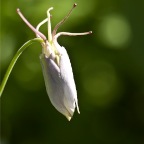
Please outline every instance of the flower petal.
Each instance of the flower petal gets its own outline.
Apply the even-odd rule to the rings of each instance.
[[[51,57],[46,57],[45,54],[41,54],[40,57],[40,61],[41,61],[44,78],[46,86],[46,89],[51,102],[56,109],[61,113],[66,116],[69,121],[73,115],[75,108],[75,103],[77,104],[75,84],[73,78],[72,69],[70,69],[71,65],[69,66],[64,64],[70,64],[69,61],[65,63],[64,61],[67,59],[67,55],[66,57],[64,53],[63,55],[63,52],[60,58],[60,69],[55,62],[52,57],[52,55],[49,56]],[[67,69],[66,71],[67,66],[70,71],[67,71]]]
[[[77,97],[77,93],[74,79],[73,75],[72,68],[69,57],[65,48],[64,47],[60,47],[60,56],[61,54],[60,59],[60,68],[61,76],[65,83],[64,91],[65,93],[65,101],[66,101],[65,105],[67,108],[67,104],[69,108],[74,107],[75,103],[76,104],[78,113],[80,113],[79,110]],[[73,100],[73,103],[68,103],[71,102],[72,102]],[[71,111],[72,113],[72,108]]]

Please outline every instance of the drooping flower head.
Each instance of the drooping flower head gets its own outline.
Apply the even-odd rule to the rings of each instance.
[[[72,8],[65,18],[57,24],[52,32],[51,31],[51,23],[50,18],[51,20],[50,12],[53,8],[54,7],[49,8],[47,12],[47,18],[38,24],[36,28],[33,27],[26,19],[20,11],[18,8],[17,11],[20,16],[27,25],[35,32],[36,36],[37,37],[43,39],[43,42],[41,43],[42,47],[42,54],[40,55],[40,59],[42,67],[43,74],[47,92],[51,102],[56,109],[61,113],[66,116],[66,117],[69,121],[72,117],[75,110],[75,107],[77,107],[78,114],[79,112],[80,114],[78,104],[77,93],[75,84],[71,65],[69,57],[65,48],[59,45],[57,41],[57,38],[62,35],[74,36],[91,34],[92,32],[91,31],[82,33],[76,33],[62,32],[56,33],[58,28],[65,22],[71,13],[72,11],[76,6],[76,4],[74,4]],[[46,36],[39,31],[39,29],[46,21],[48,24],[48,38],[47,40]]]

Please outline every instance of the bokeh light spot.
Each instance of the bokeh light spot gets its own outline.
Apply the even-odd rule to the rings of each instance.
[[[85,90],[87,94],[86,95],[88,101],[97,106],[103,107],[108,106],[115,102],[119,99],[120,89],[121,88],[119,78],[118,78],[114,68],[110,63],[104,61],[101,61],[93,63],[93,65],[89,65],[89,67],[85,69],[84,76],[84,80],[83,85]]]
[[[129,42],[131,37],[131,29],[129,24],[126,18],[120,15],[113,14],[111,15],[106,16],[102,22],[100,24],[98,30],[99,28],[99,30],[98,34],[102,42],[106,45],[111,48],[122,49],[120,48],[125,48]]]

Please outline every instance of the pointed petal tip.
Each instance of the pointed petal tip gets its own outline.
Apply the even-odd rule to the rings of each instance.
[[[77,101],[76,104],[78,114],[80,114],[80,112],[79,107]]]
[[[68,116],[65,117],[69,120],[67,121],[70,121],[72,117]]]
[[[80,113],[80,111],[78,106],[77,105],[77,111],[79,115]]]

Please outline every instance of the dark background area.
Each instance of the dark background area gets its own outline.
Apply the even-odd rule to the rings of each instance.
[[[54,108],[50,102],[46,93],[39,57],[41,50],[41,45],[38,43],[31,45],[20,57],[11,74],[1,99],[1,144],[67,144],[65,143],[74,144],[81,143],[86,144],[90,143],[103,144],[144,144],[144,16],[144,2],[141,0],[136,1],[132,0],[91,0],[87,1],[81,0],[14,0],[1,0],[1,25],[0,70],[0,77],[1,81],[10,62],[17,50],[27,41],[35,37],[34,33],[29,29],[16,13],[16,8],[20,8],[22,12],[31,23],[35,26],[41,21],[46,18],[46,12],[49,7],[53,6],[55,10],[51,11],[52,17],[52,29],[68,12],[76,1],[78,5],[64,25],[58,31],[81,32],[92,30],[94,34],[85,36],[73,37],[63,36],[59,38],[59,44],[67,49],[72,64],[78,95],[79,105],[81,113],[80,115],[76,112],[70,122]],[[44,25],[40,30],[47,36],[47,25]]]

